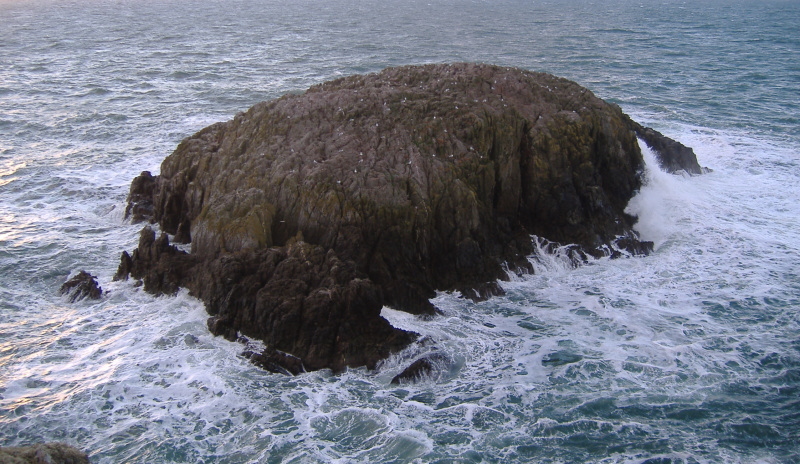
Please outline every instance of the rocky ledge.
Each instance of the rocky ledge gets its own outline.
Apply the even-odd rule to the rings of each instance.
[[[410,344],[417,336],[393,327],[379,315],[384,305],[423,316],[436,313],[429,300],[437,290],[459,291],[468,298],[486,298],[503,291],[496,282],[511,272],[531,272],[532,234],[555,242],[576,244],[582,253],[593,255],[646,254],[653,245],[639,240],[632,227],[636,219],[623,212],[629,200],[641,186],[643,166],[637,135],[655,150],[666,168],[701,172],[692,150],[630,120],[617,106],[608,104],[577,84],[551,75],[488,65],[458,64],[397,67],[376,74],[352,76],[317,85],[300,94],[260,103],[230,121],[215,124],[186,139],[163,161],[158,177],[145,172],[132,182],[127,214],[135,221],[158,223],[162,234],[146,226],[132,255],[124,252],[117,278],[138,278],[148,292],[170,294],[183,287],[206,303],[210,330],[231,339],[243,336],[263,340],[267,350],[249,356],[271,370],[294,373],[325,368],[374,367],[378,361]],[[172,245],[170,241],[191,245],[189,253]]]

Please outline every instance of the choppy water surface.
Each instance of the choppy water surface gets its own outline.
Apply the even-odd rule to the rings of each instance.
[[[418,1],[378,2],[139,0],[103,1],[0,0],[0,447],[56,439],[86,449],[97,463],[406,462],[800,462],[800,183],[800,4],[791,1],[611,2],[563,1]],[[649,125],[695,148],[701,163],[715,171],[689,179],[650,169],[647,185],[629,206],[643,235],[657,243],[652,257],[601,261],[573,270],[556,254],[531,257],[538,273],[503,284],[508,295],[477,304],[443,293],[435,301],[445,315],[426,322],[386,308],[386,319],[431,337],[456,363],[440,376],[415,385],[391,386],[389,380],[430,345],[414,346],[376,371],[353,370],[336,377],[323,371],[290,378],[262,372],[237,356],[242,347],[208,335],[203,306],[187,295],[155,298],[126,283],[111,282],[121,250],[134,248],[139,227],[124,223],[121,213],[130,180],[142,170],[153,170],[184,136],[259,102],[341,75],[377,71],[389,65],[456,61],[480,61],[551,72],[577,81]],[[101,301],[70,304],[56,292],[65,279],[83,268],[96,274],[107,294]]]

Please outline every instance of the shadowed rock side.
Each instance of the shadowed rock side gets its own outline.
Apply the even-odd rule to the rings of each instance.
[[[179,242],[191,242],[191,253],[184,253],[146,227],[133,255],[124,254],[117,278],[141,278],[147,291],[169,294],[184,286],[207,304],[210,330],[234,339],[238,333],[265,341],[267,350],[259,360],[267,366],[292,361],[278,370],[295,371],[375,365],[379,360],[407,345],[416,336],[392,327],[379,315],[384,304],[420,315],[436,312],[429,300],[436,290],[458,290],[472,298],[485,298],[503,291],[494,281],[506,277],[504,266],[514,272],[530,272],[531,234],[558,242],[579,244],[586,253],[600,255],[620,247],[634,253],[646,253],[652,244],[640,242],[631,228],[635,220],[623,210],[640,185],[643,163],[632,121],[615,106],[609,105],[575,83],[549,75],[486,65],[462,64],[391,68],[376,74],[349,77],[312,87],[304,93],[261,103],[227,122],[215,124],[184,140],[163,163],[159,177],[144,173],[132,183],[130,213],[139,220],[152,211],[152,220]]]

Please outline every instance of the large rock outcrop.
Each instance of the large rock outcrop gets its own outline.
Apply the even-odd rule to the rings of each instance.
[[[233,339],[239,334],[263,340],[268,350],[260,357],[274,363],[292,359],[286,370],[374,366],[377,361],[407,345],[415,336],[392,327],[379,314],[384,304],[420,315],[436,312],[429,300],[436,290],[457,290],[476,299],[503,291],[495,282],[509,272],[530,272],[531,234],[578,246],[587,254],[646,253],[652,245],[638,240],[624,207],[640,186],[643,164],[636,133],[644,131],[619,110],[575,83],[546,74],[485,65],[461,64],[391,68],[376,74],[346,77],[309,88],[305,93],[258,104],[227,122],[215,124],[184,140],[163,163],[158,177],[145,172],[132,183],[129,210],[135,219],[150,218],[177,242],[191,243],[191,253],[180,251],[147,226],[133,255],[124,254],[118,277],[142,279],[146,291],[169,294],[184,286],[207,304],[210,330]]]

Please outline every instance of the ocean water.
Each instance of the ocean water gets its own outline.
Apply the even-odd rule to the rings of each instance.
[[[396,0],[296,0],[0,0],[0,447],[59,440],[86,450],[94,463],[203,463],[410,462],[797,463],[800,453],[800,2],[731,0],[666,1],[650,0]],[[476,61],[549,72],[575,80],[643,122],[692,147],[710,174],[694,177],[667,175],[649,163],[648,182],[629,206],[644,237],[657,243],[653,256],[595,262],[573,270],[556,250],[531,256],[537,273],[502,284],[508,295],[477,304],[446,293],[434,300],[444,314],[428,322],[385,308],[386,319],[432,338],[455,362],[448,370],[415,385],[392,386],[389,380],[430,346],[416,344],[375,370],[353,369],[337,376],[324,371],[290,378],[261,371],[239,356],[243,347],[208,334],[203,305],[185,293],[156,299],[127,282],[111,282],[121,251],[134,248],[140,227],[122,221],[129,181],[142,170],[154,171],[183,137],[252,105],[338,76],[377,71],[390,65]],[[83,268],[96,275],[106,293],[101,300],[70,303],[57,292],[63,281]]]

